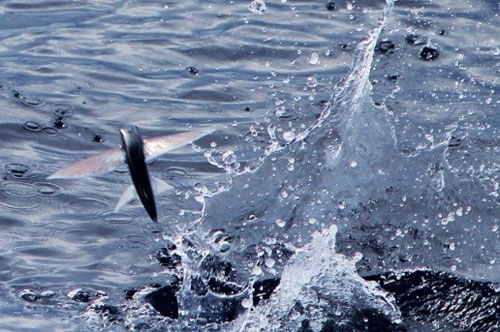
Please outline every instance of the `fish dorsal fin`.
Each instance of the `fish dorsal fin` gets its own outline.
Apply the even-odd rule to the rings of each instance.
[[[48,179],[67,178],[76,178],[101,174],[111,171],[120,166],[125,164],[125,156],[123,151],[119,146],[117,148],[106,150],[88,158],[76,162],[64,168],[49,176]],[[179,148],[213,132],[212,128],[182,132],[174,134],[152,137],[143,139],[146,162],[172,150]]]

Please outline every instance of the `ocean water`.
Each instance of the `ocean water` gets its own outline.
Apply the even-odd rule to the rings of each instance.
[[[2,173],[0,181],[0,331],[496,331],[500,330],[499,151],[500,4],[495,0],[453,1],[215,1],[0,1],[0,166]],[[95,177],[47,180],[48,176],[75,161],[120,144],[118,129],[127,122],[138,126],[144,137],[211,127],[215,131],[194,143],[157,158],[149,166],[150,174],[174,187],[156,197],[160,223],[152,223],[139,202],[113,212],[119,197],[131,182],[126,167]]]

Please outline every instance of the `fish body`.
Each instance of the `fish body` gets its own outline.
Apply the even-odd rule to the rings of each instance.
[[[122,148],[125,152],[125,156],[133,183],[137,193],[143,205],[151,219],[155,222],[157,222],[157,213],[155,201],[148,170],[145,160],[143,141],[136,126],[130,125],[120,128],[120,133],[122,141]]]

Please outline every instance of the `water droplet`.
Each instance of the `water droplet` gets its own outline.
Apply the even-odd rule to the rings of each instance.
[[[252,125],[250,128],[250,132],[251,136],[256,137],[258,136],[258,133],[254,126]]]
[[[282,117],[284,114],[285,116],[286,110],[285,106],[281,105],[281,106],[276,107],[276,111],[275,113],[277,117]]]
[[[308,61],[310,64],[315,65],[319,64],[319,57],[317,53],[313,52],[308,60]]]
[[[266,5],[264,0],[254,0],[249,4],[248,9],[253,13],[261,15],[266,11]]]
[[[288,142],[290,142],[295,139],[295,135],[293,131],[285,131],[283,134],[283,139],[287,141]]]
[[[220,243],[219,248],[220,252],[226,252],[230,250],[230,246],[231,246],[229,242],[225,241],[224,241]]]
[[[316,78],[314,77],[308,77],[307,80],[306,84],[307,86],[312,88],[316,87],[318,83],[317,82]]]
[[[258,276],[262,274],[262,272],[263,272],[261,267],[257,266],[255,266],[252,270],[252,274],[256,276]]]
[[[270,268],[274,267],[275,263],[275,261],[271,258],[266,258],[264,263],[266,267]]]
[[[281,228],[283,228],[285,225],[286,223],[287,222],[282,219],[277,219],[276,222],[277,226]]]
[[[233,151],[229,150],[224,153],[223,152],[222,159],[225,165],[231,165],[236,163],[236,157]]]
[[[26,301],[31,302],[35,301],[39,299],[39,296],[33,290],[29,289],[25,289],[21,291],[20,291],[18,295],[20,298]]]
[[[61,117],[71,117],[73,114],[73,107],[70,105],[60,104],[54,105],[55,108],[53,112],[54,112],[56,116]]]

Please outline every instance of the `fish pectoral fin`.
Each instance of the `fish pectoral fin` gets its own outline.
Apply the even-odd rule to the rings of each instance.
[[[114,213],[120,210],[126,205],[138,200],[138,196],[136,191],[134,185],[129,185],[122,194],[119,199],[115,207]],[[173,187],[163,180],[158,178],[151,178],[152,188],[155,194],[159,195],[168,191],[173,188]]]
[[[112,170],[124,164],[125,164],[125,157],[122,148],[115,148],[104,151],[92,156],[76,162],[56,172],[48,177],[48,179],[67,178],[76,178],[93,175],[104,173]]]
[[[205,128],[194,131],[190,131],[182,132],[174,134],[152,137],[147,138],[143,139],[144,149],[146,160],[149,161],[163,154],[176,149],[193,142],[215,131],[217,128],[213,127],[211,128]]]

